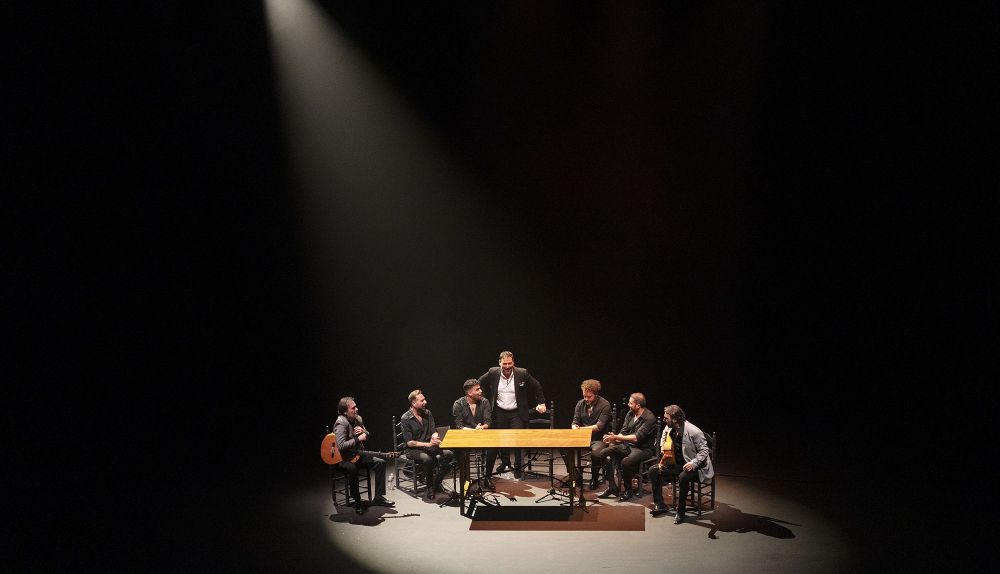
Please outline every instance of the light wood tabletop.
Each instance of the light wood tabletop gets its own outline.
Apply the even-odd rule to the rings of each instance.
[[[588,448],[591,443],[591,428],[581,429],[496,429],[474,430],[451,429],[447,433],[440,446],[445,449],[481,448]]]

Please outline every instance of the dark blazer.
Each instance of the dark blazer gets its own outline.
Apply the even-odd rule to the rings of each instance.
[[[514,367],[515,398],[517,402],[519,417],[527,424],[530,419],[536,405],[546,402],[543,394],[541,385],[526,369]],[[492,368],[477,379],[484,390],[486,398],[491,402],[494,412],[497,408],[496,401],[500,378],[501,370],[499,366]]]

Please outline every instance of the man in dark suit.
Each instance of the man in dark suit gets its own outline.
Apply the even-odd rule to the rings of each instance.
[[[492,429],[517,429],[526,428],[533,412],[544,414],[547,410],[541,385],[526,369],[515,367],[513,354],[509,351],[502,351],[499,356],[499,366],[490,369],[477,379],[482,388],[487,390],[487,397],[492,405],[493,421]],[[514,449],[515,467],[511,468],[509,449],[500,449],[501,464],[496,470],[496,474],[513,470],[516,478],[521,478],[522,454],[520,449]],[[487,468],[492,468],[496,454],[491,458],[488,453]]]

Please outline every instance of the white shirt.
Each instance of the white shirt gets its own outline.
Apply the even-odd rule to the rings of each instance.
[[[514,373],[513,369],[509,378],[504,378],[502,369],[500,375],[497,396],[497,407],[506,410],[513,410],[517,408],[514,384]]]

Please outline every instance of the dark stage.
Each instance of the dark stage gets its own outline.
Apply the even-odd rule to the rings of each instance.
[[[641,390],[654,414],[676,402],[700,428],[720,434],[721,511],[716,522],[667,528],[634,510],[604,511],[634,529],[536,532],[476,531],[455,511],[432,518],[428,507],[409,507],[450,536],[433,542],[442,553],[500,552],[491,535],[585,573],[589,564],[563,563],[565,545],[625,554],[637,539],[643,552],[626,560],[637,571],[675,554],[689,571],[870,571],[917,560],[923,569],[981,563],[980,523],[993,515],[938,488],[937,456],[966,449],[935,446],[926,425],[950,418],[974,421],[989,402],[978,360],[948,360],[946,353],[993,358],[997,344],[991,256],[980,255],[995,225],[996,199],[973,197],[987,164],[974,140],[989,130],[969,117],[993,115],[981,61],[995,55],[996,6],[951,8],[821,7],[795,3],[340,3],[321,0],[268,0],[262,3],[130,3],[126,11],[97,6],[32,11],[13,20],[34,37],[13,50],[8,144],[14,193],[6,194],[12,347],[19,375],[9,387],[14,468],[22,478],[10,493],[19,557],[32,566],[318,572],[366,558],[337,544],[412,553],[414,570],[427,532],[416,517],[357,524],[331,520],[325,468],[315,453],[342,395],[355,397],[377,449],[388,450],[390,418],[406,410],[409,390],[422,388],[440,425],[467,378],[481,376],[506,349],[540,381],[560,426],[567,427],[584,379],[599,378],[611,403]]]

